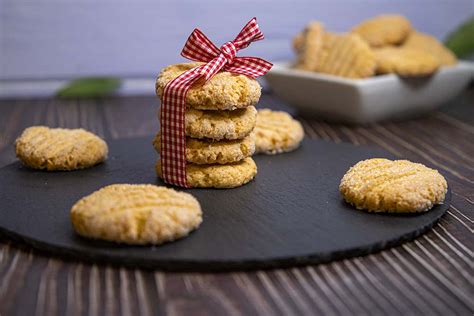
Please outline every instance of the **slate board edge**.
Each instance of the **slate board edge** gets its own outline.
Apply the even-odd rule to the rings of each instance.
[[[131,268],[140,268],[150,270],[157,270],[175,272],[219,272],[242,271],[259,270],[281,268],[286,268],[309,265],[314,265],[328,263],[334,261],[372,254],[382,250],[394,247],[415,239],[431,229],[440,219],[446,212],[449,207],[451,200],[451,191],[449,187],[443,206],[445,210],[431,222],[413,232],[401,236],[395,239],[376,243],[369,247],[363,247],[337,252],[333,252],[300,257],[289,257],[269,260],[267,259],[259,260],[229,261],[210,261],[158,260],[156,261],[148,259],[144,261],[122,257],[120,259],[101,254],[95,254],[91,255],[85,252],[68,249],[52,245],[26,237],[4,228],[0,226],[0,237],[5,237],[22,245],[27,245],[40,252],[64,259],[88,263],[95,263],[126,267]]]

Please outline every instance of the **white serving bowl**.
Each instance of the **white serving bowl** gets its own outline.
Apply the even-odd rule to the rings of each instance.
[[[286,102],[304,114],[317,115],[327,119],[355,123],[366,123],[395,118],[414,116],[433,109],[448,101],[461,92],[474,77],[474,63],[468,62],[460,62],[454,66],[441,68],[434,74],[428,77],[412,78],[403,78],[393,74],[379,76],[363,79],[349,79],[323,74],[294,69],[290,67],[291,63],[276,63],[271,70],[265,77],[272,90]]]

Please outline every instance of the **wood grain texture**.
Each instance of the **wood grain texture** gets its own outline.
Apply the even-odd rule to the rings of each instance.
[[[472,87],[461,97],[429,116],[402,122],[390,122],[365,126],[338,125],[315,119],[301,118],[307,137],[339,142],[377,145],[400,157],[423,163],[438,169],[448,178],[453,192],[450,210],[430,232],[409,243],[373,255],[308,267],[251,272],[217,273],[166,273],[158,271],[146,271],[60,260],[31,250],[3,239],[0,243],[0,315],[149,315],[166,314],[173,315],[198,314],[252,315],[353,314],[375,315],[386,314],[416,314],[471,315],[474,309],[472,298],[473,245],[472,238],[474,199],[474,120],[474,91]],[[105,137],[118,138],[151,135],[157,130],[156,110],[157,102],[154,98],[117,98],[98,101],[60,101],[56,100],[0,101],[0,167],[15,160],[12,143],[25,127],[39,124],[67,127],[84,127]],[[263,95],[260,106],[290,110],[271,95]]]

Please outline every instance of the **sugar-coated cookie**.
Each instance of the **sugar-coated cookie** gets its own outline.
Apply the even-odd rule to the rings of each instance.
[[[252,133],[240,140],[225,140],[219,141],[195,139],[187,137],[186,142],[186,157],[187,161],[196,164],[225,164],[237,162],[253,155],[255,151],[255,135]],[[161,147],[161,137],[158,133],[152,143],[159,154]]]
[[[303,47],[304,37],[304,31],[300,32],[293,37],[292,44],[294,50],[297,54],[301,53]]]
[[[298,55],[296,63],[294,68],[313,71],[317,71],[321,55],[325,53],[323,49],[324,28],[322,24],[315,21],[308,24],[303,31],[295,36],[293,40],[293,46]]]
[[[73,170],[87,168],[97,164],[103,161],[107,158],[108,150],[107,144],[99,137],[94,134],[83,129],[74,129],[52,128],[41,126],[33,126],[24,130],[22,134],[15,142],[15,149],[17,157],[27,166],[31,168],[51,171],[66,170]]]
[[[373,212],[387,212],[400,213],[423,212],[427,211],[435,205],[443,202],[447,191],[447,183],[443,176],[436,170],[427,167],[422,164],[412,162],[405,160],[392,160],[376,158],[362,161],[350,168],[344,176],[341,181],[339,189],[344,199],[358,209],[363,209]]]
[[[432,74],[439,68],[440,64],[439,60],[429,53],[421,50],[401,47],[385,47],[378,49],[374,49],[377,65],[377,73],[381,74],[394,73],[403,76],[424,76]]]
[[[203,110],[233,110],[239,108],[256,105],[261,95],[261,88],[259,84],[255,79],[241,75],[223,71],[218,73],[206,83],[202,82],[198,82],[189,89],[186,98],[187,107]],[[184,72],[202,64],[200,63],[182,63],[165,67],[161,72],[156,83],[156,93],[161,98],[164,88],[169,81],[175,78]]]
[[[359,35],[349,33],[339,34],[325,31],[321,23],[317,22],[311,22],[306,27],[304,31],[296,36],[293,41],[293,45],[298,56],[295,64],[295,68],[355,79],[369,77],[375,74],[375,57],[369,46]]]
[[[273,111],[269,109],[262,109],[258,111],[257,120],[257,124],[255,128],[256,142],[256,153],[275,154],[292,151],[297,148],[300,144],[304,136],[304,131],[301,124],[287,113],[282,111]]]
[[[437,59],[441,65],[446,66],[453,65],[457,63],[457,58],[453,53],[434,37],[430,35],[424,33],[418,32],[412,32],[403,44],[403,47],[408,48],[420,50],[430,54]]]
[[[203,110],[199,110],[188,108],[185,113],[185,135],[193,138],[203,138],[215,140],[230,140],[241,139],[249,135],[254,128],[256,123],[257,111],[254,106],[249,106],[249,107],[230,111],[226,110],[222,111]]]
[[[193,187],[210,188],[234,188],[245,184],[251,181],[257,173],[257,166],[252,158],[248,157],[239,162],[223,165],[217,164],[207,165],[187,164],[186,169],[187,183]],[[156,164],[156,171],[159,177],[162,178],[161,162],[159,159]]]
[[[402,43],[410,33],[412,29],[410,21],[404,17],[399,15],[382,15],[366,20],[353,28],[351,32],[358,34],[373,47],[380,47],[390,45],[396,45]]]
[[[71,209],[71,221],[76,232],[85,237],[129,244],[159,244],[184,237],[199,226],[202,221],[202,214],[199,202],[190,194],[163,187],[147,184],[115,184],[104,187],[77,201]]]
[[[345,33],[341,34],[326,32],[324,36],[323,51],[320,55],[319,65],[317,69],[318,72],[330,74],[343,77],[356,79],[369,77],[375,74],[376,63],[374,54],[365,41],[360,38],[357,34]]]

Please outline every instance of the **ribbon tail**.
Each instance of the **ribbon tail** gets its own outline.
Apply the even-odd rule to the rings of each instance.
[[[201,76],[201,70],[202,66],[187,71],[169,82],[164,88],[160,113],[161,149],[160,153],[161,159],[161,168],[163,179],[166,183],[188,188],[191,186],[187,183],[186,168],[186,147],[185,124],[186,96],[187,92],[191,87]]]
[[[204,77],[206,82],[209,80],[226,65],[227,61],[225,57],[221,54],[220,55],[216,57],[212,60],[202,67],[201,73]]]
[[[272,68],[273,64],[263,59],[256,57],[236,57],[231,65],[225,65],[224,70],[229,72],[242,74],[254,78],[264,75]]]

